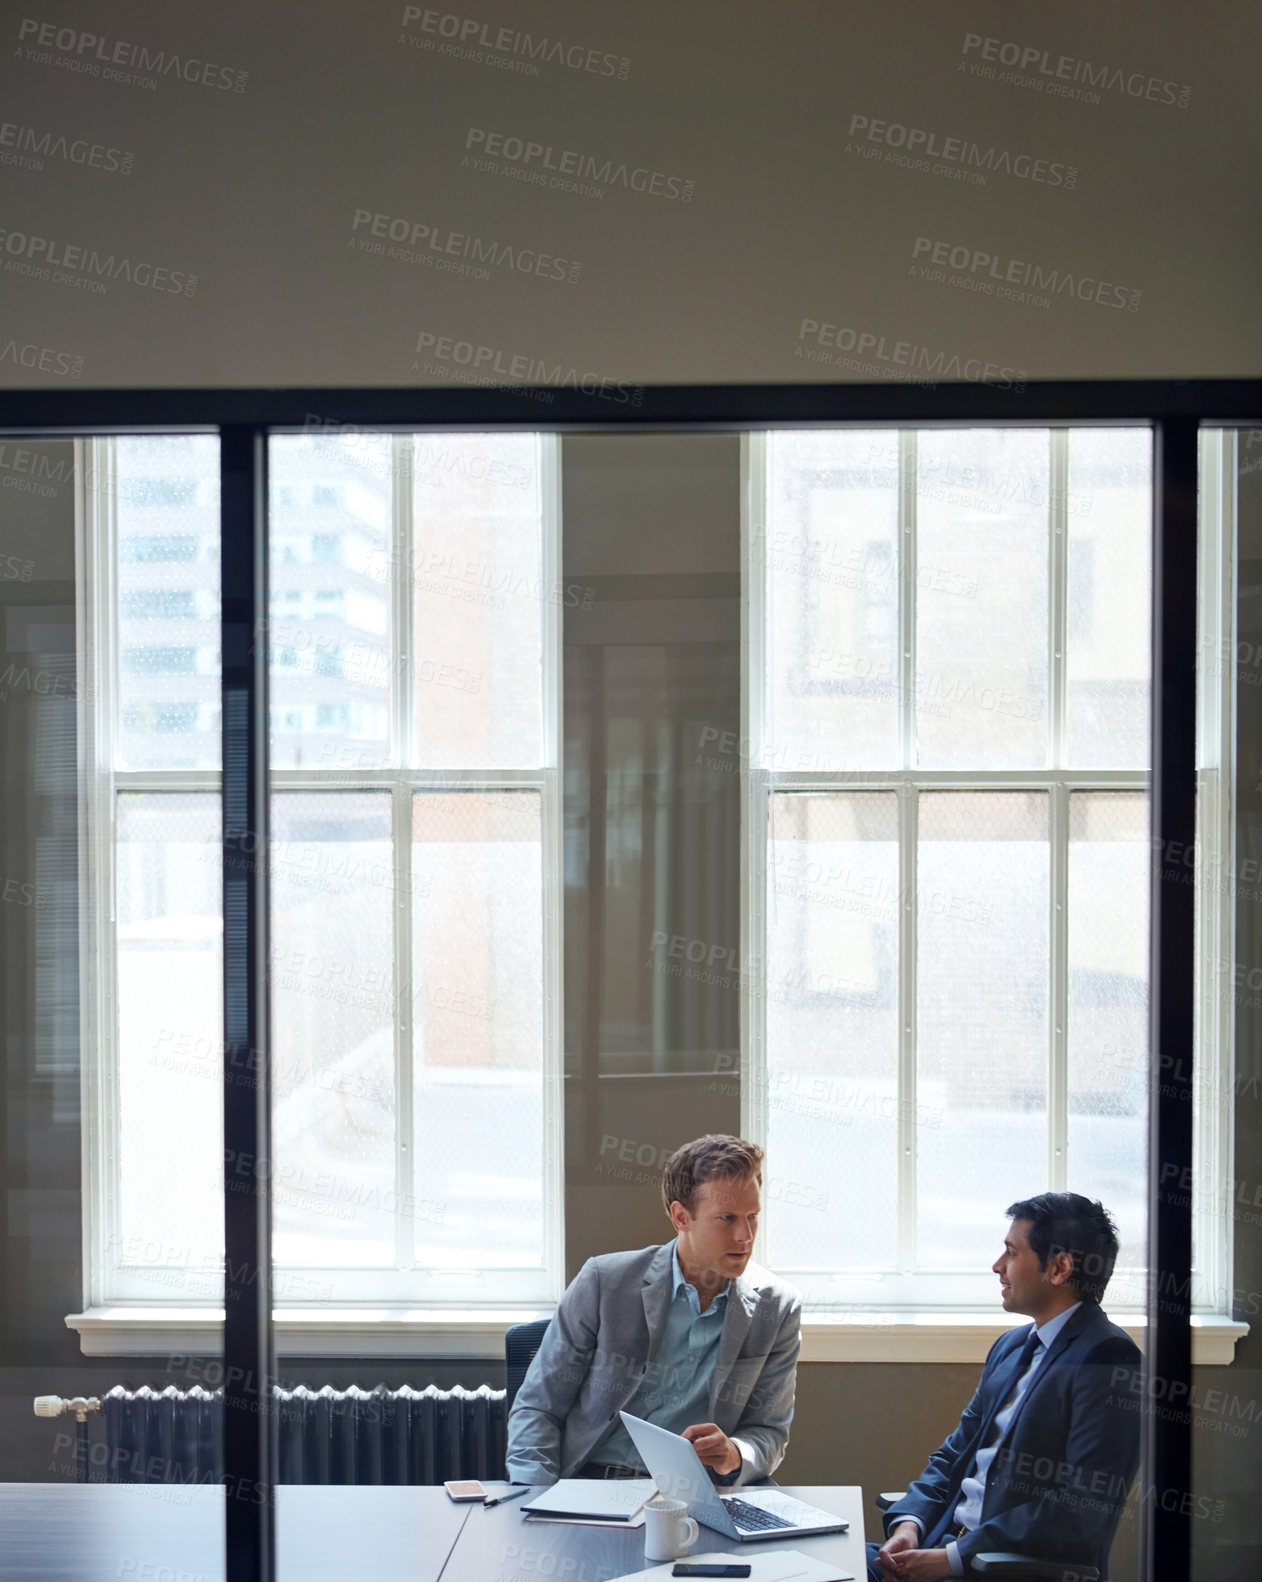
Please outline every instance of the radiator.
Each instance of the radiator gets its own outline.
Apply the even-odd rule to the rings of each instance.
[[[505,1392],[483,1385],[474,1390],[378,1386],[372,1389],[274,1389],[279,1451],[279,1482],[295,1484],[436,1484],[451,1478],[502,1479],[505,1469]],[[105,1442],[91,1444],[87,1457],[88,1480],[139,1483],[214,1483],[222,1478],[222,1390],[166,1388],[158,1392],[146,1386],[134,1391],[117,1386],[100,1399]]]

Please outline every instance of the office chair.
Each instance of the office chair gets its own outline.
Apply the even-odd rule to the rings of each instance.
[[[971,1563],[973,1570],[995,1578],[997,1582],[1100,1582],[1100,1574],[1097,1567],[1056,1561],[1047,1561],[1011,1552],[988,1552],[974,1555]],[[891,1492],[885,1491],[874,1497],[877,1508],[883,1512],[888,1511],[903,1497],[903,1491]]]
[[[550,1322],[548,1318],[511,1326],[507,1331],[505,1338],[506,1397],[505,1404],[505,1414],[507,1419],[530,1364],[539,1350],[544,1335]]]

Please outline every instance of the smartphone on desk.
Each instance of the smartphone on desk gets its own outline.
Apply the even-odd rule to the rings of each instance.
[[[487,1493],[479,1480],[446,1480],[443,1485],[449,1497],[455,1503],[470,1503],[483,1501]]]
[[[692,1562],[680,1561],[673,1567],[672,1577],[689,1578],[711,1577],[742,1578],[750,1577],[752,1568],[749,1562]]]

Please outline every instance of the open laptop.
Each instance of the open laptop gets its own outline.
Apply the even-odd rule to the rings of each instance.
[[[623,1411],[618,1414],[661,1494],[686,1502],[690,1516],[730,1537],[746,1542],[848,1530],[849,1524],[830,1513],[788,1495],[778,1488],[751,1488],[725,1495],[715,1486],[691,1443],[682,1437]]]

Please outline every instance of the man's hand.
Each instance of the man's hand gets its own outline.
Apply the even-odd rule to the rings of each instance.
[[[953,1575],[946,1548],[918,1549],[913,1547],[900,1550],[892,1556],[889,1574],[903,1582],[938,1582]]]
[[[905,1520],[897,1526],[885,1544],[878,1551],[877,1558],[887,1575],[898,1575],[896,1559],[917,1548],[920,1538],[920,1529],[917,1523]]]
[[[717,1424],[711,1422],[685,1427],[682,1437],[691,1442],[703,1464],[720,1475],[730,1474],[740,1468],[742,1461],[740,1450],[729,1437],[724,1434]]]

